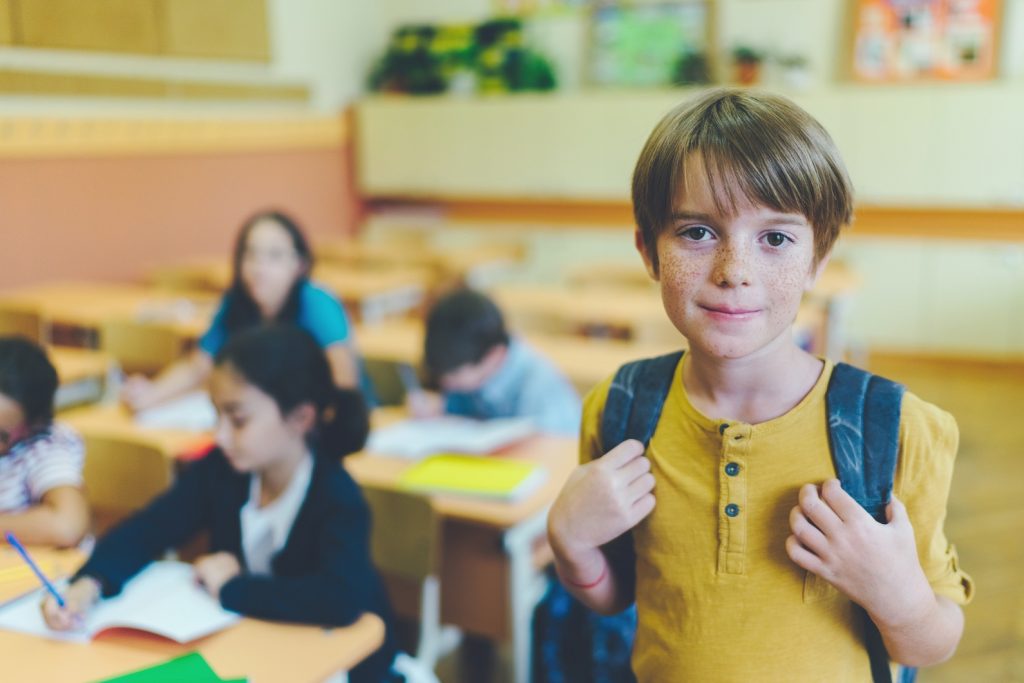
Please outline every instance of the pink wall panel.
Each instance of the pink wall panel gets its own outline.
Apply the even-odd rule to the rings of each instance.
[[[143,276],[148,269],[198,256],[228,255],[238,226],[247,215],[264,208],[280,208],[294,215],[313,240],[354,232],[362,207],[354,191],[348,148],[310,150],[54,159],[0,159],[0,288],[57,280],[78,279],[131,280]]]

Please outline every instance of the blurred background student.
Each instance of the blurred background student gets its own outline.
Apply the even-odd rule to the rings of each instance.
[[[90,520],[88,505],[82,489],[84,450],[82,439],[71,427],[53,420],[54,397],[58,384],[58,374],[41,347],[23,337],[0,337],[0,532],[12,532],[22,543],[65,547],[77,544],[87,532]]]
[[[556,366],[521,339],[508,333],[500,310],[487,296],[469,289],[460,289],[447,294],[437,301],[427,316],[424,355],[424,367],[440,390],[440,394],[422,390],[411,392],[408,398],[408,409],[413,416],[422,418],[447,414],[483,419],[492,418],[529,417],[540,431],[575,436],[580,426],[581,404],[577,391]]]
[[[210,534],[210,552],[194,561],[196,578],[225,608],[252,617],[327,626],[352,624],[363,612],[373,612],[389,623],[391,616],[386,591],[370,561],[370,515],[359,488],[341,465],[341,458],[363,447],[369,429],[367,408],[359,392],[334,386],[325,354],[311,336],[294,325],[255,326],[236,335],[218,351],[210,385],[212,399],[218,410],[217,448],[183,471],[168,491],[99,540],[94,551],[66,591],[64,609],[51,598],[43,605],[44,617],[52,629],[73,629],[98,600],[119,594],[124,584],[162,553],[179,547],[203,531]],[[395,651],[390,635],[381,649],[352,671],[350,680],[380,682],[389,670]]]
[[[360,366],[352,340],[349,318],[341,302],[331,293],[309,279],[314,256],[300,227],[288,216],[280,212],[267,212],[254,215],[241,227],[234,250],[232,284],[225,294],[209,328],[199,341],[198,347],[186,358],[170,366],[153,379],[138,375],[127,378],[122,390],[122,398],[133,410],[143,410],[195,389],[204,383],[211,371],[215,355],[232,336],[251,327],[272,322],[292,322],[310,333],[327,353],[333,380],[338,387],[355,387],[360,385]]]

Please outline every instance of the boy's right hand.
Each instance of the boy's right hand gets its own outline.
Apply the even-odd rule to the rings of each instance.
[[[576,468],[570,476],[552,507],[549,516],[549,530],[553,547],[572,555],[576,551],[585,551],[601,547],[633,528],[654,510],[655,502],[653,491],[655,479],[650,470],[650,462],[644,455],[644,446],[636,440],[626,440],[602,457]]]
[[[100,586],[96,580],[87,576],[83,576],[70,585],[62,595],[65,605],[62,609],[51,595],[47,594],[41,605],[43,618],[49,628],[59,631],[65,631],[81,629],[84,624],[85,617],[100,598]]]
[[[411,417],[418,419],[426,419],[439,417],[444,414],[445,407],[443,397],[439,394],[435,392],[423,390],[411,391],[406,394],[405,403],[406,409]]]

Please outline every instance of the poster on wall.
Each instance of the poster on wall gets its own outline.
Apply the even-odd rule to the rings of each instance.
[[[862,82],[898,82],[912,80],[939,80],[962,81],[994,78],[997,72],[997,46],[1000,24],[1001,0],[854,0],[853,77]]]
[[[711,9],[709,0],[678,0],[674,2],[646,2],[631,4],[614,2],[596,3],[592,11],[587,62],[588,79],[593,85],[655,87],[673,84],[705,83],[710,79],[711,27]]]

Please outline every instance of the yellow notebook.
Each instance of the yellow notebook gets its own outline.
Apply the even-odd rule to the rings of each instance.
[[[546,478],[547,474],[544,468],[534,463],[518,460],[455,454],[438,454],[426,458],[406,470],[399,479],[399,487],[419,491],[454,494],[511,501],[527,496],[538,488]]]

